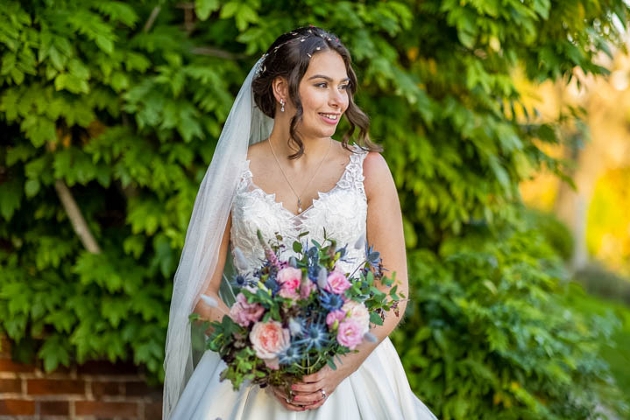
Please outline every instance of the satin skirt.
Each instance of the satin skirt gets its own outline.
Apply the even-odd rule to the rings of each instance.
[[[343,381],[320,408],[301,412],[288,411],[272,396],[271,392],[258,386],[242,386],[239,391],[234,391],[229,381],[219,382],[219,374],[226,367],[216,352],[206,351],[201,359],[180,398],[171,416],[172,420],[356,420],[428,420],[436,418],[425,405],[415,396],[410,387],[398,355],[391,341],[387,337],[371,354],[357,371]]]

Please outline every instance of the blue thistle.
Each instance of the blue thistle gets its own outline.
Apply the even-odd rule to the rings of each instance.
[[[251,287],[256,285],[256,281],[253,278],[242,275],[241,276],[240,274],[235,276],[233,280],[229,283],[235,288],[240,289],[247,287]]]
[[[315,263],[317,263],[318,256],[319,252],[318,248],[315,246],[314,246],[307,249],[306,254],[309,258],[315,260]]]
[[[316,261],[315,261],[308,266],[307,274],[309,279],[313,281],[313,282],[317,282],[320,270],[320,268]]]
[[[270,275],[265,281],[264,283],[265,287],[271,291],[273,295],[274,295],[279,292],[280,288],[280,284],[277,281],[275,276]]]
[[[321,290],[319,296],[319,300],[322,307],[328,311],[337,310],[343,306],[344,302],[341,296]]]
[[[328,343],[329,339],[325,326],[321,324],[313,323],[308,326],[304,332],[304,338],[296,342],[299,344],[303,344],[306,351],[313,349],[320,350]]]
[[[335,252],[339,253],[339,259],[342,260],[343,260],[347,253],[347,243],[344,247],[337,249],[337,251]]]
[[[380,253],[379,252],[374,250],[375,249],[371,246],[367,246],[369,247],[366,247],[366,257],[367,261],[371,267],[376,268],[378,267],[381,261]]]
[[[234,284],[239,287],[243,287],[245,285],[246,281],[245,277],[242,275],[238,275],[235,277]]]
[[[279,363],[285,365],[289,365],[293,364],[298,363],[302,360],[303,356],[302,349],[297,344],[293,344],[283,352],[279,354]]]

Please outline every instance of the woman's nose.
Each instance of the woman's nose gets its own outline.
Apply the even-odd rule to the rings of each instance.
[[[343,95],[346,93],[336,88],[333,89],[331,89],[331,93],[329,97],[329,101],[330,105],[338,107],[342,103],[343,99]]]

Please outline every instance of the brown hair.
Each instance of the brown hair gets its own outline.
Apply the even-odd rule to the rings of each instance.
[[[274,118],[277,104],[273,92],[272,83],[278,76],[286,79],[288,83],[290,100],[296,105],[296,115],[291,119],[289,143],[293,142],[298,150],[290,158],[299,158],[304,152],[304,145],[297,131],[297,126],[303,116],[303,110],[299,94],[299,85],[308,68],[311,56],[322,51],[335,51],[340,55],[344,62],[350,82],[348,88],[349,103],[345,114],[350,126],[342,138],[343,147],[349,150],[348,144],[357,127],[359,131],[356,141],[361,148],[372,151],[382,151],[381,147],[370,141],[368,132],[369,124],[369,118],[354,102],[353,98],[357,88],[357,78],[351,64],[351,57],[349,52],[336,36],[318,27],[311,26],[299,28],[281,35],[269,48],[264,57],[259,73],[252,83],[254,98],[256,104],[262,112],[270,118]]]

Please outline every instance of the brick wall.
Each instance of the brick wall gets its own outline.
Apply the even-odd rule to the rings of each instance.
[[[10,355],[10,342],[0,335],[0,420],[59,420],[63,419],[84,420],[126,419],[141,420],[161,420],[161,387],[150,388],[144,383],[144,378],[132,364],[113,364],[106,362],[91,362],[68,369],[64,368],[48,374],[42,371],[41,366],[23,364],[12,361]]]

